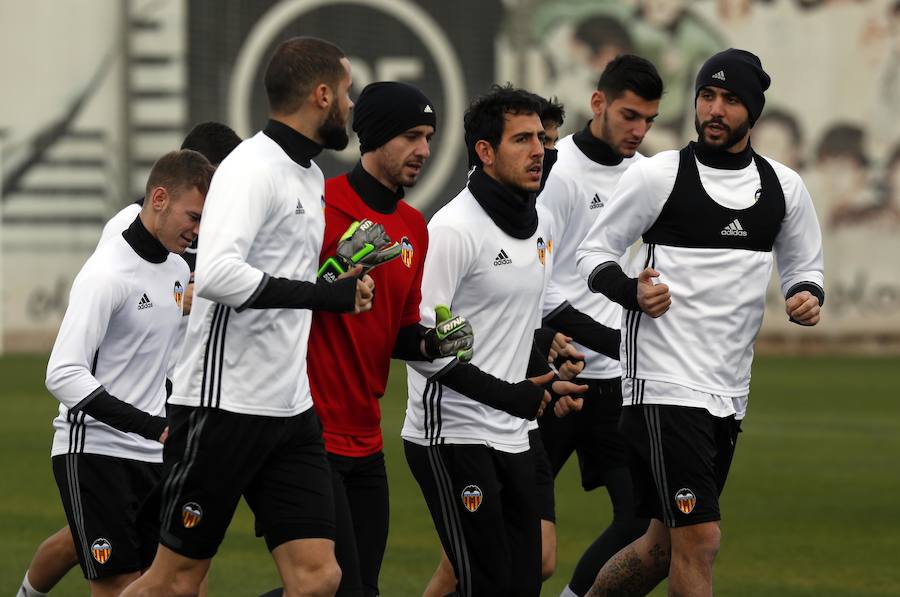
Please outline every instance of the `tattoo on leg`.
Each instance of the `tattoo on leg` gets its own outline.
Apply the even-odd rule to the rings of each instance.
[[[643,563],[633,547],[629,546],[619,552],[604,565],[593,586],[586,597],[632,597],[645,594],[639,591],[647,584],[646,571]]]
[[[652,560],[652,575],[656,576],[658,579],[657,583],[667,576],[670,563],[670,553],[658,544],[654,544],[652,548],[649,550],[649,554]]]

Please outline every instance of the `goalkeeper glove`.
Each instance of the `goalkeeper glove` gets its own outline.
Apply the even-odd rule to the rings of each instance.
[[[367,219],[361,221],[352,223],[339,240],[335,255],[329,258],[323,263],[318,272],[318,276],[329,282],[334,282],[338,277],[358,264],[363,266],[363,275],[377,266],[390,261],[400,256],[402,249],[398,242],[392,242],[382,225]]]
[[[427,330],[424,337],[425,355],[430,358],[455,357],[461,362],[469,362],[473,355],[474,332],[472,326],[464,316],[452,316],[450,309],[443,305],[438,305],[435,309],[436,323],[435,327]]]

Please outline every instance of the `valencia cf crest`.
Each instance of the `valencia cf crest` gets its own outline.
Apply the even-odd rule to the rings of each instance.
[[[469,485],[464,488],[461,498],[462,496],[463,505],[471,512],[475,512],[481,504],[483,497],[481,489],[475,485]]]
[[[94,559],[100,564],[105,564],[109,559],[111,555],[111,544],[106,538],[97,538],[91,545],[91,553]]]
[[[547,246],[542,237],[538,237],[537,242],[537,251],[539,260],[542,266],[545,264],[545,257]]]
[[[401,240],[401,257],[402,261],[407,268],[411,267],[413,256],[413,246],[408,237],[404,236]]]
[[[202,509],[196,502],[187,502],[182,508],[182,518],[183,526],[188,529],[196,527],[201,520],[203,515]]]
[[[681,488],[675,495],[675,504],[682,513],[686,514],[690,514],[696,505],[697,499],[694,493],[689,488]]]
[[[182,309],[184,290],[183,286],[180,282],[176,280],[174,286],[174,296],[175,302],[179,309]]]

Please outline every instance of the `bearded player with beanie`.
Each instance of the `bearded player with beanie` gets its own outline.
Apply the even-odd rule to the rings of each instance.
[[[370,274],[378,285],[378,296],[371,312],[352,318],[335,313],[317,313],[313,321],[308,362],[315,409],[323,425],[323,436],[332,471],[337,519],[336,557],[343,573],[337,595],[377,595],[379,575],[388,534],[389,500],[378,401],[384,394],[392,357],[407,360],[425,360],[454,355],[468,359],[473,341],[470,325],[462,318],[443,315],[450,327],[425,328],[419,324],[422,272],[428,244],[427,230],[423,215],[403,201],[404,189],[415,185],[430,154],[429,146],[437,124],[433,103],[416,87],[400,82],[375,82],[364,88],[354,106],[353,129],[360,139],[361,161],[348,173],[325,181],[325,232],[320,261],[327,263],[337,260],[339,269],[351,266],[341,255],[356,254],[358,246],[344,251],[345,230],[377,221],[377,244],[398,247],[400,257],[378,265]]]
[[[647,532],[606,562],[588,595],[645,595],[667,575],[669,595],[712,596],[712,569],[720,544],[720,500],[748,403],[753,344],[761,326],[773,264],[777,263],[786,312],[791,322],[806,326],[817,325],[825,298],[821,233],[810,195],[797,172],[753,151],[750,141],[752,127],[761,114],[770,80],[756,55],[732,48],[712,56],[700,69],[695,86],[695,122],[699,139],[679,151],[666,151],[632,165],[621,178],[611,199],[576,252],[578,268],[591,288],[623,306],[621,359],[623,407],[619,427],[626,439],[638,515],[652,519]],[[637,278],[628,276],[617,261],[638,238],[644,241],[628,268]]]

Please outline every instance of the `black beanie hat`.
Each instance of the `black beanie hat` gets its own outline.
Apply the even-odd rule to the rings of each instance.
[[[422,125],[429,125],[436,128],[436,118],[433,105],[421,90],[411,85],[398,82],[376,82],[368,85],[363,89],[355,103],[352,128],[359,138],[361,154],[371,151],[383,145],[396,136],[411,128]]]
[[[760,59],[756,55],[744,50],[731,48],[714,55],[705,62],[698,73],[695,85],[695,101],[701,89],[706,86],[713,86],[723,88],[735,94],[747,108],[752,127],[761,114],[765,102],[764,91],[768,89],[771,81],[769,75],[763,70]]]

